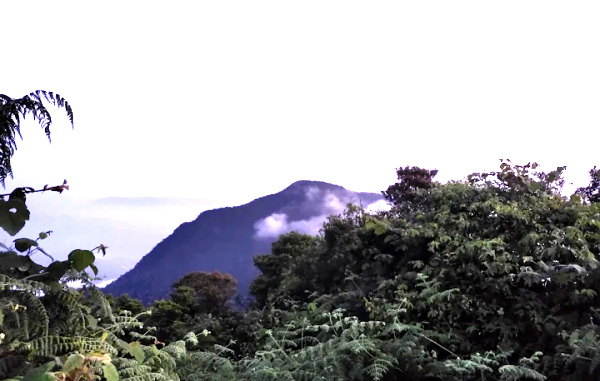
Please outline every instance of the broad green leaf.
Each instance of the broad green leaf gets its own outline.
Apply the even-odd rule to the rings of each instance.
[[[30,249],[31,247],[38,246],[37,242],[33,240],[26,238],[20,238],[15,240],[14,239],[15,248],[20,252],[24,252]]]
[[[97,328],[97,319],[93,316],[89,314],[87,314],[86,317],[86,319],[88,323],[88,327],[94,329],[92,328]]]
[[[49,373],[56,364],[53,360],[39,367],[32,369],[23,377],[22,381],[53,381],[57,378],[51,373]]]
[[[93,263],[95,259],[94,255],[91,251],[87,250],[80,250],[78,249],[73,251],[69,254],[68,258],[72,265],[74,269],[78,271],[82,271]]]
[[[119,381],[119,377],[118,372],[116,368],[113,364],[107,364],[102,367],[104,376],[106,380],[107,381]]]
[[[83,368],[85,360],[85,358],[83,355],[76,353],[70,355],[67,359],[64,364],[63,369],[65,372],[69,372],[75,369],[79,369]]]
[[[131,342],[129,346],[128,351],[139,363],[143,363],[144,359],[145,359],[145,355],[139,343],[135,342]]]
[[[93,263],[88,266],[92,269],[92,272],[93,270],[95,276],[99,275],[98,274],[98,269]]]
[[[122,349],[128,352],[130,351],[130,344],[123,340],[119,339],[117,341],[117,345]]]

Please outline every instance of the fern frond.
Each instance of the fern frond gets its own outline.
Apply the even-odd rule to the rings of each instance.
[[[511,381],[518,381],[524,379],[531,379],[537,381],[542,381],[546,380],[546,377],[535,370],[518,365],[504,365],[499,368],[502,380]]]

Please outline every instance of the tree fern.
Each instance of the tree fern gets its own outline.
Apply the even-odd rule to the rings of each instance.
[[[46,102],[60,108],[64,108],[71,123],[73,126],[73,111],[69,103],[62,97],[58,94],[41,90],[37,90],[21,98],[14,99],[3,94],[0,94],[0,182],[3,186],[7,176],[12,176],[11,158],[16,148],[16,137],[22,135],[20,130],[22,119],[30,114],[34,120],[39,122],[50,141],[50,126],[52,123],[52,118],[50,113],[43,103]]]

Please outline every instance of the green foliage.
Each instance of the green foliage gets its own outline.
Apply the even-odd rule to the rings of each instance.
[[[254,256],[254,264],[262,273],[253,281],[250,287],[250,292],[256,299],[256,307],[261,308],[268,304],[280,307],[284,306],[285,300],[291,298],[295,300],[308,300],[308,294],[304,291],[310,286],[309,282],[315,271],[313,258],[317,251],[320,239],[309,235],[292,232],[280,236],[278,240],[272,244],[272,252],[268,255]]]
[[[222,274],[218,272],[193,272],[186,275],[173,284],[174,292],[171,296],[174,301],[178,301],[194,313],[217,313],[226,308],[226,304],[235,294],[237,285],[235,279],[228,274]]]
[[[32,261],[31,255],[39,251],[52,259],[39,245],[38,241],[47,238],[50,232],[42,232],[36,240],[21,238],[14,240],[14,246],[0,253],[0,367],[0,379],[14,378],[24,380],[96,380],[103,377],[108,381],[125,380],[132,377],[136,380],[178,380],[178,375],[174,371],[175,361],[168,353],[158,349],[156,337],[142,331],[143,325],[138,319],[141,315],[133,316],[123,309],[121,314],[115,316],[107,299],[91,282],[92,278],[85,270],[90,269],[96,274],[97,270],[94,265],[95,255],[91,250],[73,250],[65,261],[53,261],[47,268]],[[70,288],[67,283],[74,280],[82,281],[83,285],[81,291]],[[102,245],[96,249],[102,250],[106,248]]]
[[[420,364],[411,379],[517,379],[594,380],[599,378],[597,351],[597,326],[600,322],[598,291],[600,284],[598,257],[600,250],[600,210],[597,203],[584,204],[576,197],[567,200],[561,196],[563,166],[549,173],[535,172],[538,164],[516,165],[502,160],[499,172],[471,174],[466,181],[440,184],[433,181],[436,172],[413,167],[398,170],[399,182],[383,193],[393,205],[391,211],[370,215],[355,207],[349,208],[344,215],[331,217],[324,226],[322,238],[315,238],[313,245],[302,245],[296,236],[283,235],[274,247],[295,238],[297,244],[286,248],[284,255],[274,253],[273,257],[258,257],[256,263],[262,273],[252,286],[260,306],[289,311],[293,308],[312,312],[319,308],[342,308],[359,321],[369,323],[380,321],[397,330],[417,326],[419,341],[413,341],[415,360],[404,354],[392,354],[397,368],[410,372],[403,364]],[[279,315],[269,311],[266,320],[275,325],[284,324]],[[388,321],[391,311],[396,314],[396,321]],[[299,287],[295,274],[302,274]],[[370,331],[368,339],[377,337]]]
[[[132,298],[127,294],[122,294],[113,301],[112,301],[111,305],[114,311],[118,313],[122,311],[129,311],[132,315],[136,315],[140,314],[145,311],[145,307],[140,300]]]
[[[294,233],[283,234],[272,246],[272,253],[254,258],[261,273],[250,287],[256,299],[253,311],[235,311],[228,302],[235,293],[236,281],[225,273],[190,273],[174,284],[170,300],[159,300],[146,312],[141,302],[124,295],[112,300],[92,285],[89,270],[96,274],[94,250],[73,250],[65,261],[53,261],[47,268],[31,260],[32,253],[46,254],[38,243],[49,234],[43,233],[36,239],[18,238],[0,256],[0,378],[47,380],[324,380],[549,380],[596,380],[600,378],[600,203],[596,203],[597,171],[593,170],[591,184],[569,199],[560,196],[564,166],[550,172],[536,172],[537,164],[516,165],[502,160],[499,172],[474,173],[465,180],[441,184],[433,181],[437,171],[411,167],[398,169],[398,182],[383,193],[392,205],[391,211],[371,214],[351,204],[342,215],[330,216],[317,237]],[[18,232],[20,222],[0,210],[0,224],[11,236]],[[24,206],[28,187],[10,195]],[[85,285],[80,291],[69,288],[66,283],[77,278]]]

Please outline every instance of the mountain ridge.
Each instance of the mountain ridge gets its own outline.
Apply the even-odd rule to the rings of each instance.
[[[374,193],[349,191],[341,186],[320,181],[306,180],[298,180],[279,192],[260,197],[243,205],[206,210],[201,213],[192,221],[182,223],[168,236],[161,241],[130,270],[105,287],[104,291],[116,296],[125,293],[140,299],[147,304],[157,299],[168,297],[171,284],[187,273],[194,271],[218,271],[231,274],[238,280],[238,291],[241,296],[247,296],[250,283],[258,273],[251,259],[256,255],[270,253],[270,245],[282,233],[293,230],[305,233],[314,234],[328,215],[340,213],[348,202],[371,204],[383,199],[382,195]]]

